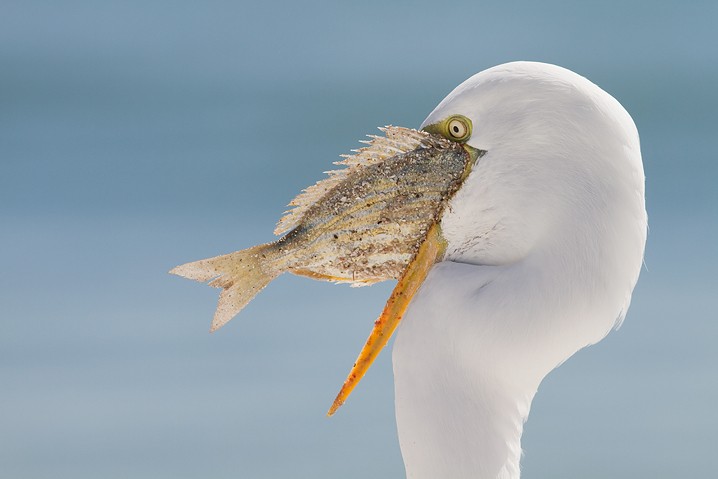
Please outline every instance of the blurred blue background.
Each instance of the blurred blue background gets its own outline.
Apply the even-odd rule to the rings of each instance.
[[[524,478],[650,478],[706,477],[713,466],[718,413],[717,283],[718,205],[716,140],[718,101],[718,2],[702,2],[345,2],[42,2],[3,1],[0,10],[0,478],[317,478],[404,477],[395,429],[390,354],[385,351],[345,407],[331,420],[324,416],[393,285],[354,289],[284,275],[272,284],[231,323],[215,335],[207,334],[218,291],[165,273],[174,265],[267,241],[287,202],[378,125],[416,126],[451,89],[472,74],[496,64],[523,59],[555,63],[581,73],[614,95],[632,113],[641,135],[646,174],[650,232],[645,267],[624,326],[598,345],[581,352],[545,379],[524,434]]]

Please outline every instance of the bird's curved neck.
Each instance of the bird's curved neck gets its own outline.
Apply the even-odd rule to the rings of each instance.
[[[521,388],[505,383],[498,378],[454,369],[443,374],[432,375],[437,379],[431,384],[425,383],[426,388],[418,389],[413,385],[409,388],[399,379],[396,385],[396,410],[400,443],[408,479],[434,479],[440,477],[483,479],[520,479],[519,465],[521,454],[521,436],[535,390],[532,386]]]
[[[475,322],[460,306],[465,305],[467,292],[480,290],[483,285],[489,286],[501,268],[487,267],[478,275],[475,266],[454,263],[442,263],[436,266],[410,307],[396,339],[393,356],[397,423],[401,448],[408,479],[427,479],[440,477],[486,479],[519,479],[520,441],[524,423],[543,372],[520,368],[506,362],[505,358],[518,355],[500,351],[502,341],[490,342],[486,338],[498,339],[496,335],[474,329],[488,323]]]

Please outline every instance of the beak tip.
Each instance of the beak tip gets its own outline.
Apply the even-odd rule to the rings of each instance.
[[[327,417],[332,417],[336,412],[344,403],[344,401],[342,397],[341,398],[344,387],[342,391],[335,399],[333,403],[329,409],[327,413]]]

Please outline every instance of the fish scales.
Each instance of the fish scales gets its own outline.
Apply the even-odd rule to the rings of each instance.
[[[415,253],[429,228],[439,217],[446,201],[460,185],[469,157],[468,153],[458,144],[451,143],[442,147],[422,148],[394,156],[381,163],[364,167],[348,174],[344,180],[306,211],[300,225],[274,244],[281,254],[276,266],[288,271],[332,280],[366,284],[399,277]]]

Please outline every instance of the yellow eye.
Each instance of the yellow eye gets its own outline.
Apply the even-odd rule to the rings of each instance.
[[[470,119],[462,115],[453,115],[439,122],[430,124],[424,127],[422,130],[432,134],[440,135],[452,141],[463,143],[471,137],[472,133],[472,123]]]
[[[460,141],[466,140],[470,134],[470,127],[467,121],[464,117],[454,117],[448,120],[447,126],[448,132],[450,137],[455,140]]]

